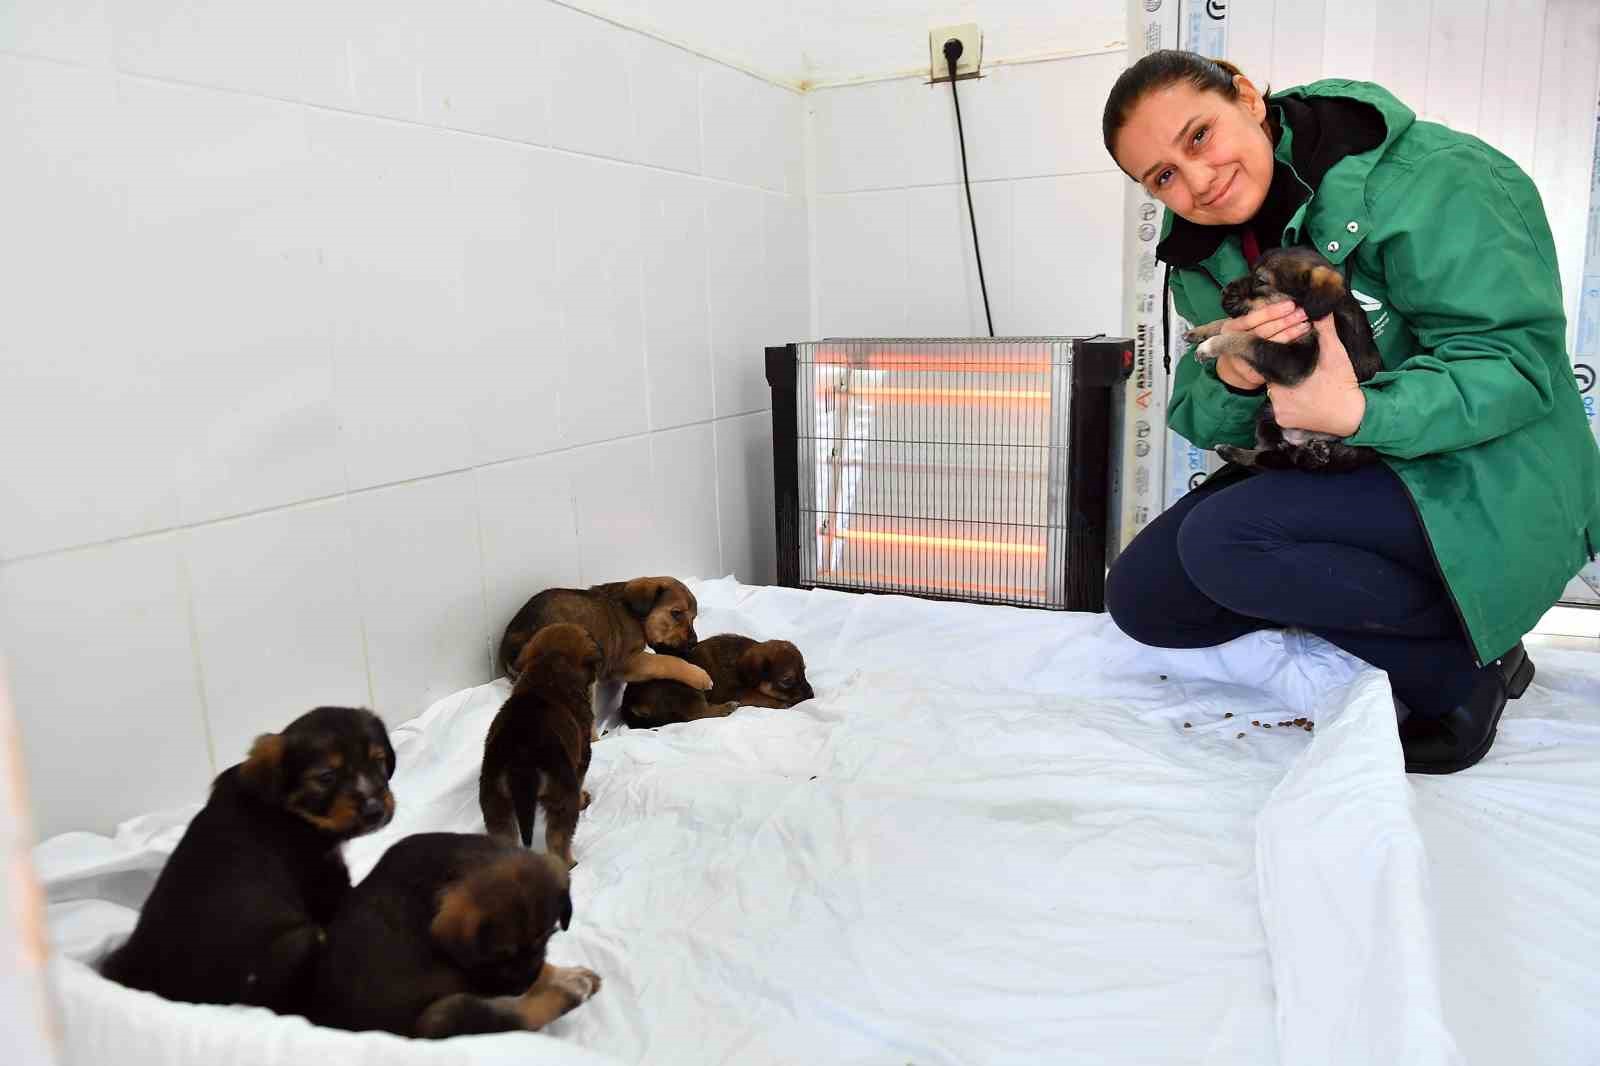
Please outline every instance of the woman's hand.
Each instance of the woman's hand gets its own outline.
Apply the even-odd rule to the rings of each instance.
[[[1281,343],[1290,343],[1306,335],[1310,328],[1304,312],[1291,301],[1284,300],[1272,303],[1237,318],[1227,320],[1220,329],[1222,333],[1250,332],[1261,339]],[[1217,375],[1227,384],[1237,389],[1252,390],[1261,388],[1266,382],[1246,361],[1226,353],[1217,360]]]
[[[1270,386],[1268,390],[1274,417],[1279,427],[1331,434],[1342,438],[1355,434],[1364,418],[1366,400],[1358,382],[1347,351],[1338,338],[1333,317],[1329,315],[1313,323],[1319,346],[1318,367],[1296,387]]]

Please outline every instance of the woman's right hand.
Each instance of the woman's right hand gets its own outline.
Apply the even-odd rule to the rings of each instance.
[[[1222,333],[1250,332],[1261,339],[1278,343],[1290,343],[1307,335],[1312,329],[1303,310],[1289,300],[1282,300],[1264,306],[1237,318],[1227,320],[1221,327]],[[1243,359],[1229,353],[1217,358],[1217,375],[1227,384],[1237,389],[1254,390],[1265,386],[1265,380]]]

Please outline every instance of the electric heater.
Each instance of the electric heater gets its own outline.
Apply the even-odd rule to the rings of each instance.
[[[1132,342],[1102,337],[1039,337],[1035,338],[835,339],[767,348],[765,369],[772,391],[778,584],[785,586],[903,594],[1064,610],[1102,611],[1111,469],[1112,393],[1132,368]]]

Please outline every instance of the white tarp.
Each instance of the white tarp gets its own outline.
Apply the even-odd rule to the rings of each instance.
[[[74,961],[57,966],[70,1043],[78,1061],[298,1064],[317,1054],[353,1061],[720,1063],[1114,1063],[1315,1064],[1498,1062],[1459,1056],[1441,1002],[1435,899],[1466,912],[1465,887],[1433,888],[1411,785],[1402,770],[1386,679],[1320,642],[1294,634],[1261,633],[1210,652],[1160,653],[1131,644],[1102,617],[746,586],[726,580],[697,584],[702,631],[792,638],[804,649],[817,699],[792,710],[742,709],[732,717],[641,732],[614,729],[596,745],[588,784],[595,798],[577,833],[573,929],[554,940],[552,961],[593,967],[607,982],[598,997],[539,1036],[518,1034],[425,1044],[327,1032],[254,1010],[181,1006],[111,986]],[[190,810],[128,822],[115,839],[71,833],[37,849],[57,944],[72,958],[92,957],[132,924],[133,912]],[[480,830],[475,786],[483,735],[507,688],[502,681],[452,695],[396,731],[398,817],[384,833],[349,849],[358,878],[397,836],[430,829]],[[1553,841],[1525,829],[1524,853],[1588,848],[1578,864],[1548,950],[1575,961],[1542,1021],[1572,1029],[1594,1001],[1596,806],[1589,806]],[[1471,941],[1447,940],[1445,957],[1479,982],[1445,986],[1488,1027],[1496,981],[1526,973],[1527,947],[1492,918],[1470,915]],[[1467,785],[1495,782],[1500,766],[1427,785],[1447,824],[1451,803],[1479,804]],[[1554,728],[1594,759],[1598,730],[1577,711]],[[1494,848],[1467,833],[1444,860],[1493,864]],[[1572,1062],[1517,1040],[1518,1062]],[[1593,773],[1559,795],[1596,797]],[[1316,719],[1315,734],[1275,724],[1305,714]],[[1579,694],[1596,690],[1590,677],[1560,670]],[[1469,960],[1480,953],[1504,973],[1482,975]]]

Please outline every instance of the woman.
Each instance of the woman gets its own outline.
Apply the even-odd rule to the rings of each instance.
[[[1534,672],[1520,639],[1555,601],[1600,538],[1600,455],[1590,434],[1565,349],[1565,318],[1552,237],[1534,184],[1511,160],[1475,138],[1424,121],[1377,84],[1331,79],[1267,96],[1231,65],[1172,50],[1148,55],[1118,78],[1104,109],[1104,143],[1119,166],[1169,208],[1157,255],[1168,265],[1174,304],[1192,324],[1223,319],[1219,291],[1268,248],[1309,243],[1340,268],[1368,315],[1386,370],[1359,385],[1330,318],[1310,323],[1292,303],[1275,304],[1228,322],[1226,329],[1286,342],[1316,331],[1320,352],[1318,370],[1296,388],[1267,387],[1248,365],[1227,357],[1201,366],[1188,354],[1177,363],[1169,414],[1171,428],[1201,447],[1253,444],[1255,416],[1267,396],[1282,427],[1336,434],[1379,451],[1384,462],[1343,474],[1225,469],[1152,522],[1117,560],[1108,579],[1108,610],[1132,639],[1160,647],[1211,647],[1264,627],[1298,626],[1315,633],[1390,674],[1408,771],[1447,774],[1474,764],[1488,751],[1507,699],[1522,695]]]

